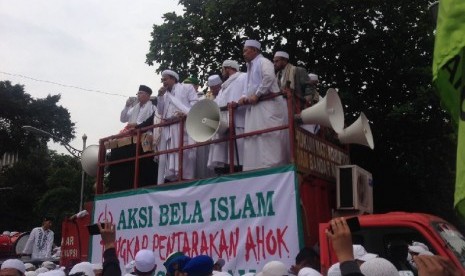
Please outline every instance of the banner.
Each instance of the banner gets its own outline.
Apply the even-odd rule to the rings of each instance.
[[[443,106],[451,113],[453,121],[458,124],[458,143],[456,165],[456,183],[454,204],[459,214],[465,219],[465,84],[465,65],[464,58],[465,36],[465,1],[461,0],[440,0],[439,6],[434,53],[433,68],[433,80],[438,90]]]
[[[116,250],[122,267],[133,260],[137,252],[142,249],[154,250],[157,260],[157,272],[164,271],[163,263],[171,252],[180,251],[192,257],[199,255],[209,255],[215,260],[221,257],[227,262],[222,271],[228,271],[234,275],[241,275],[247,272],[260,271],[264,264],[272,260],[280,260],[290,267],[294,262],[299,249],[302,234],[298,214],[298,199],[295,167],[287,166],[254,172],[247,172],[235,175],[177,185],[169,185],[100,196],[96,199],[93,217],[93,223],[109,220],[116,225]],[[101,262],[103,253],[100,236],[93,236],[91,240],[91,262]]]

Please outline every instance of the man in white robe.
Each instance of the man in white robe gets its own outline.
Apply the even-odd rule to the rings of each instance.
[[[121,112],[120,117],[120,121],[123,123],[128,123],[128,128],[133,128],[137,125],[140,124],[149,118],[153,113],[153,106],[150,100],[150,95],[152,94],[152,90],[148,87],[144,85],[140,85],[139,90],[137,94],[137,104],[133,105],[133,99],[131,98],[128,99],[125,106]]]
[[[221,85],[221,89],[215,100],[219,107],[223,107],[228,105],[237,103],[241,98],[246,88],[246,74],[239,71],[239,65],[236,61],[230,60],[224,60],[222,67],[222,71],[223,77],[227,80]],[[213,144],[210,147],[210,152],[208,162],[208,168],[219,168],[223,167],[225,172],[230,169],[228,168],[230,162],[228,142],[221,143]],[[235,109],[234,117],[235,135],[244,134],[245,116],[245,107],[239,107]],[[234,147],[238,146],[234,150],[234,166],[241,166],[243,163],[244,139],[237,139]],[[221,111],[221,120],[229,123],[229,115],[228,111]],[[212,139],[217,139],[221,137],[226,137],[228,134],[218,135]]]
[[[166,90],[160,90],[158,97],[158,110],[163,120],[171,119],[177,116],[187,115],[190,109],[198,100],[197,93],[191,84],[187,84],[179,83],[179,77],[177,73],[171,70],[166,70],[162,72],[162,82]],[[159,159],[158,183],[163,183],[166,181],[172,181],[181,180],[179,173],[179,155],[177,151],[173,153],[161,155]],[[177,148],[179,148],[179,141],[180,137],[179,124],[173,124],[163,128],[161,135],[159,147],[160,151]],[[193,179],[194,177],[196,150],[194,148],[183,151],[183,159],[182,168],[183,172],[182,179]],[[195,143],[189,136],[184,127],[184,137],[183,146]]]
[[[54,239],[54,232],[50,229],[52,225],[52,219],[49,217],[45,217],[41,227],[37,227],[32,230],[24,248],[23,255],[31,255],[31,259],[47,259],[51,258]]]
[[[268,100],[259,101],[260,96],[266,95],[272,93],[278,93],[280,90],[277,83],[273,63],[262,55],[260,51],[260,43],[255,40],[247,40],[244,45],[243,56],[247,63],[247,89],[240,102],[249,104],[245,117],[245,133],[284,125],[287,112],[285,105],[284,100],[281,96]],[[284,143],[284,139],[285,131],[275,131],[267,133],[253,136],[244,139],[244,162],[243,169],[244,171],[281,165],[287,162],[285,147],[289,146]]]

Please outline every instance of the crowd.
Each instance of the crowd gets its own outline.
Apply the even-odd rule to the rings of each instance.
[[[434,255],[425,244],[416,242],[407,247],[410,258],[406,256],[404,261],[410,264],[408,271],[403,267],[398,267],[392,262],[375,254],[369,253],[360,245],[352,244],[350,229],[344,218],[336,218],[330,221],[330,228],[326,230],[326,234],[331,243],[339,262],[331,266],[326,275],[331,276],[355,276],[359,275],[374,276],[401,276],[408,275],[431,276],[457,276],[461,274],[451,261],[443,257]],[[53,262],[45,262],[38,268],[29,263],[25,263],[17,259],[10,259],[3,262],[0,271],[0,276],[94,276],[98,275],[109,276],[129,276],[133,275],[154,276],[157,270],[157,265],[154,252],[146,249],[139,250],[136,254],[134,260],[125,266],[124,274],[121,270],[115,247],[116,239],[115,225],[107,222],[102,225],[98,224],[104,248],[103,259],[103,264],[92,264],[88,262],[80,262],[69,268],[56,266]],[[216,262],[208,255],[188,256],[181,252],[174,252],[168,256],[163,264],[167,276],[231,276],[228,272],[222,271],[225,261],[219,258]],[[318,252],[311,248],[303,248],[296,256],[294,265],[289,268],[282,262],[278,260],[272,260],[266,263],[259,273],[250,272],[243,275],[250,276],[286,276],[290,275],[303,276],[313,276],[322,275],[319,270]]]
[[[232,60],[225,60],[222,64],[222,74],[209,76],[208,81],[209,92],[205,95],[198,91],[200,81],[194,77],[190,77],[181,82],[178,73],[168,68],[161,73],[163,86],[159,89],[156,97],[151,101],[152,89],[142,84],[137,94],[137,102],[132,98],[128,99],[120,116],[121,122],[127,123],[124,132],[134,129],[169,121],[187,115],[190,109],[201,99],[209,99],[215,101],[220,108],[231,105],[235,108],[234,117],[234,134],[237,135],[285,125],[288,123],[287,99],[277,93],[283,92],[285,96],[292,97],[296,112],[318,101],[319,95],[317,90],[318,76],[314,74],[308,74],[304,68],[292,65],[289,61],[289,54],[282,51],[276,51],[272,62],[261,54],[261,43],[255,40],[248,40],[244,42],[243,55],[247,68],[247,72],[241,72],[239,62]],[[186,179],[202,178],[219,174],[229,169],[230,155],[227,141],[202,148],[190,148],[183,151],[182,166],[182,177],[180,177],[180,161],[178,152],[163,154],[155,158],[153,167],[157,167],[157,184]],[[287,131],[273,131],[236,140],[234,162],[236,170],[252,170],[285,164],[289,161],[288,135]],[[142,144],[152,144],[151,148],[143,148],[144,151],[152,150],[163,151],[178,148],[180,144],[191,145],[195,143],[184,127],[184,133],[180,133],[179,124],[170,124],[153,130],[144,134]],[[228,122],[228,111],[221,111],[221,119]],[[225,134],[218,133],[214,138],[226,137]]]

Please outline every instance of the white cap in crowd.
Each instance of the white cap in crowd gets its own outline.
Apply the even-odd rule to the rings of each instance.
[[[261,45],[260,42],[259,42],[256,40],[246,40],[244,44],[245,47],[254,47],[258,49],[260,49]]]
[[[365,275],[375,276],[394,275],[399,275],[399,273],[395,266],[389,261],[387,259],[381,258],[375,258],[370,260],[363,263],[360,267],[361,272]]]
[[[314,81],[318,81],[319,78],[317,77],[319,76],[313,73],[310,73],[309,76],[310,80]]]
[[[166,75],[174,77],[178,82],[179,80],[179,75],[175,72],[171,70],[167,69],[168,70],[164,70],[161,75],[163,76],[167,76]]]
[[[44,273],[50,271],[45,267],[40,267],[34,271],[39,274],[41,273]]]
[[[38,273],[34,271],[26,271],[25,274],[25,276],[38,276]]]
[[[271,261],[264,265],[264,266],[262,270],[262,275],[265,276],[281,276],[290,274],[288,272],[285,264],[279,261]]]
[[[277,51],[274,56],[275,57],[282,57],[286,59],[289,59],[289,54],[287,52],[281,51]]]
[[[135,269],[136,269],[141,272],[148,272],[156,268],[155,256],[153,252],[153,251],[148,250],[145,249],[138,251],[135,257]]]
[[[69,273],[70,274],[81,272],[85,273],[86,276],[95,276],[95,274],[93,270],[93,266],[91,263],[87,262],[82,262],[73,266],[73,267]]]
[[[26,270],[25,266],[23,262],[17,259],[9,259],[5,261],[4,261],[1,266],[1,269],[7,269],[5,268],[15,269],[19,271],[24,274]]]
[[[301,268],[298,273],[298,276],[321,276],[321,273],[314,269],[309,267],[303,267],[305,268]]]
[[[341,276],[342,274],[341,270],[340,269],[340,263],[335,263],[328,269],[327,276]]]
[[[36,268],[35,267],[32,263],[24,263],[26,270],[26,271],[30,270],[28,271],[34,270],[34,272]]]
[[[50,271],[42,273],[40,273],[36,276],[66,276],[65,272],[61,270],[50,270]]]
[[[56,264],[50,261],[45,261],[42,263],[42,267],[44,267],[48,269],[48,270],[52,270],[56,269]]]
[[[208,77],[208,85],[209,87],[214,86],[221,84],[222,84],[222,81],[220,77],[218,76],[220,75],[212,75]]]
[[[358,244],[355,244],[354,243],[353,248],[354,259],[366,262],[367,261],[377,257],[379,256],[377,254],[369,253],[366,250],[363,246]]]
[[[222,65],[222,67],[230,67],[236,70],[236,71],[240,71],[240,67],[237,61],[231,60],[225,60]]]

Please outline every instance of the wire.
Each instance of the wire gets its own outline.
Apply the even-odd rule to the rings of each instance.
[[[51,81],[37,79],[30,77],[18,74],[16,74],[0,71],[0,73],[7,75],[19,77],[29,79],[34,81],[47,83],[56,85],[64,87],[77,89],[85,91],[98,93],[107,95],[125,97],[126,99],[127,95],[125,95],[114,93],[104,92],[104,91],[88,89],[76,86],[68,85],[55,82]]]

